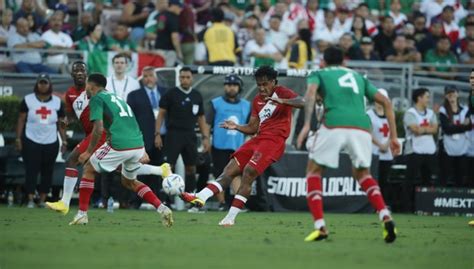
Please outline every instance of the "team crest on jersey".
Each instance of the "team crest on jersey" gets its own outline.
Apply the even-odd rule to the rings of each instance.
[[[192,111],[193,115],[197,115],[197,114],[199,111],[199,105],[195,104],[193,104],[192,109]]]

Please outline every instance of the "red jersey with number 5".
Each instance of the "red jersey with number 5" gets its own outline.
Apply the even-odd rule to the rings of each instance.
[[[85,89],[77,89],[74,85],[67,90],[65,95],[66,111],[69,113],[74,113],[79,121],[80,121],[83,127],[86,136],[90,134],[92,130],[93,126],[92,122],[91,122],[89,117],[90,113],[89,104],[89,98],[87,97]]]
[[[252,103],[252,109],[251,116],[258,117],[260,120],[260,125],[258,135],[280,136],[286,139],[290,133],[291,128],[292,106],[277,104],[273,102],[266,102],[258,93]],[[290,89],[283,86],[276,86],[272,97],[276,98],[289,99],[297,97],[298,95]]]

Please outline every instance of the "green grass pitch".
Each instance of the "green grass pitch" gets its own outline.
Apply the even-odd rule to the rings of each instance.
[[[412,268],[474,269],[474,228],[467,226],[468,218],[460,217],[424,217],[409,215],[395,215],[399,235],[395,244],[385,244],[382,239],[382,230],[375,214],[327,214],[326,219],[330,233],[330,239],[324,242],[304,243],[303,238],[313,228],[310,214],[300,213],[244,213],[239,215],[236,226],[229,228],[221,228],[216,225],[225,213],[194,214],[179,212],[175,214],[175,225],[169,229],[162,226],[157,213],[150,211],[117,210],[112,214],[102,210],[90,210],[88,226],[67,226],[75,212],[75,207],[66,217],[44,209],[8,208],[3,206],[0,210],[0,269],[21,268],[81,268],[85,269],[94,268],[191,268],[237,268],[241,269],[254,268],[361,268],[365,269]]]

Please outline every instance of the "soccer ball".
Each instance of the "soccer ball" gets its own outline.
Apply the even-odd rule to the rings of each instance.
[[[163,179],[162,186],[164,191],[169,195],[177,195],[183,192],[185,187],[185,183],[183,179],[180,175],[176,174],[171,174],[171,175]]]

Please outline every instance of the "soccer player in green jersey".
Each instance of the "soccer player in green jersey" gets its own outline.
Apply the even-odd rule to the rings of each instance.
[[[317,92],[322,96],[325,109],[321,127],[318,132],[312,147],[309,148],[309,159],[307,169],[307,201],[314,220],[315,230],[306,237],[304,241],[317,241],[327,238],[328,234],[323,216],[322,191],[321,175],[324,167],[337,168],[339,161],[339,155],[341,151],[347,152],[351,159],[353,167],[353,176],[359,183],[361,187],[366,193],[371,204],[376,209],[383,224],[384,234],[384,240],[388,243],[394,242],[396,235],[395,226],[389,211],[386,206],[377,182],[371,175],[369,170],[371,162],[372,152],[371,135],[370,131],[371,125],[365,110],[364,97],[383,105],[388,120],[390,131],[390,147],[394,155],[399,154],[400,148],[397,138],[395,119],[390,100],[380,93],[365,77],[350,69],[343,67],[343,52],[338,48],[330,47],[324,53],[325,68],[312,72],[308,78],[308,86],[305,98],[305,123],[298,139],[304,139],[309,131],[311,118]]]
[[[95,174],[103,172],[111,172],[117,169],[121,164],[122,181],[122,185],[135,192],[146,201],[153,205],[161,215],[164,226],[170,227],[173,223],[172,214],[171,210],[160,201],[147,185],[137,180],[137,171],[141,166],[140,160],[145,154],[143,138],[137,122],[131,109],[126,102],[116,95],[105,90],[106,83],[106,78],[102,74],[96,73],[89,75],[86,86],[87,95],[90,97],[90,119],[93,124],[92,137],[89,145],[86,151],[79,156],[80,163],[88,162],[84,165],[83,173],[79,189],[79,210],[70,225],[83,224],[88,224],[88,219],[87,212],[91,195],[93,191]],[[107,134],[107,141],[98,149],[95,152],[94,149],[99,140],[104,128]]]

